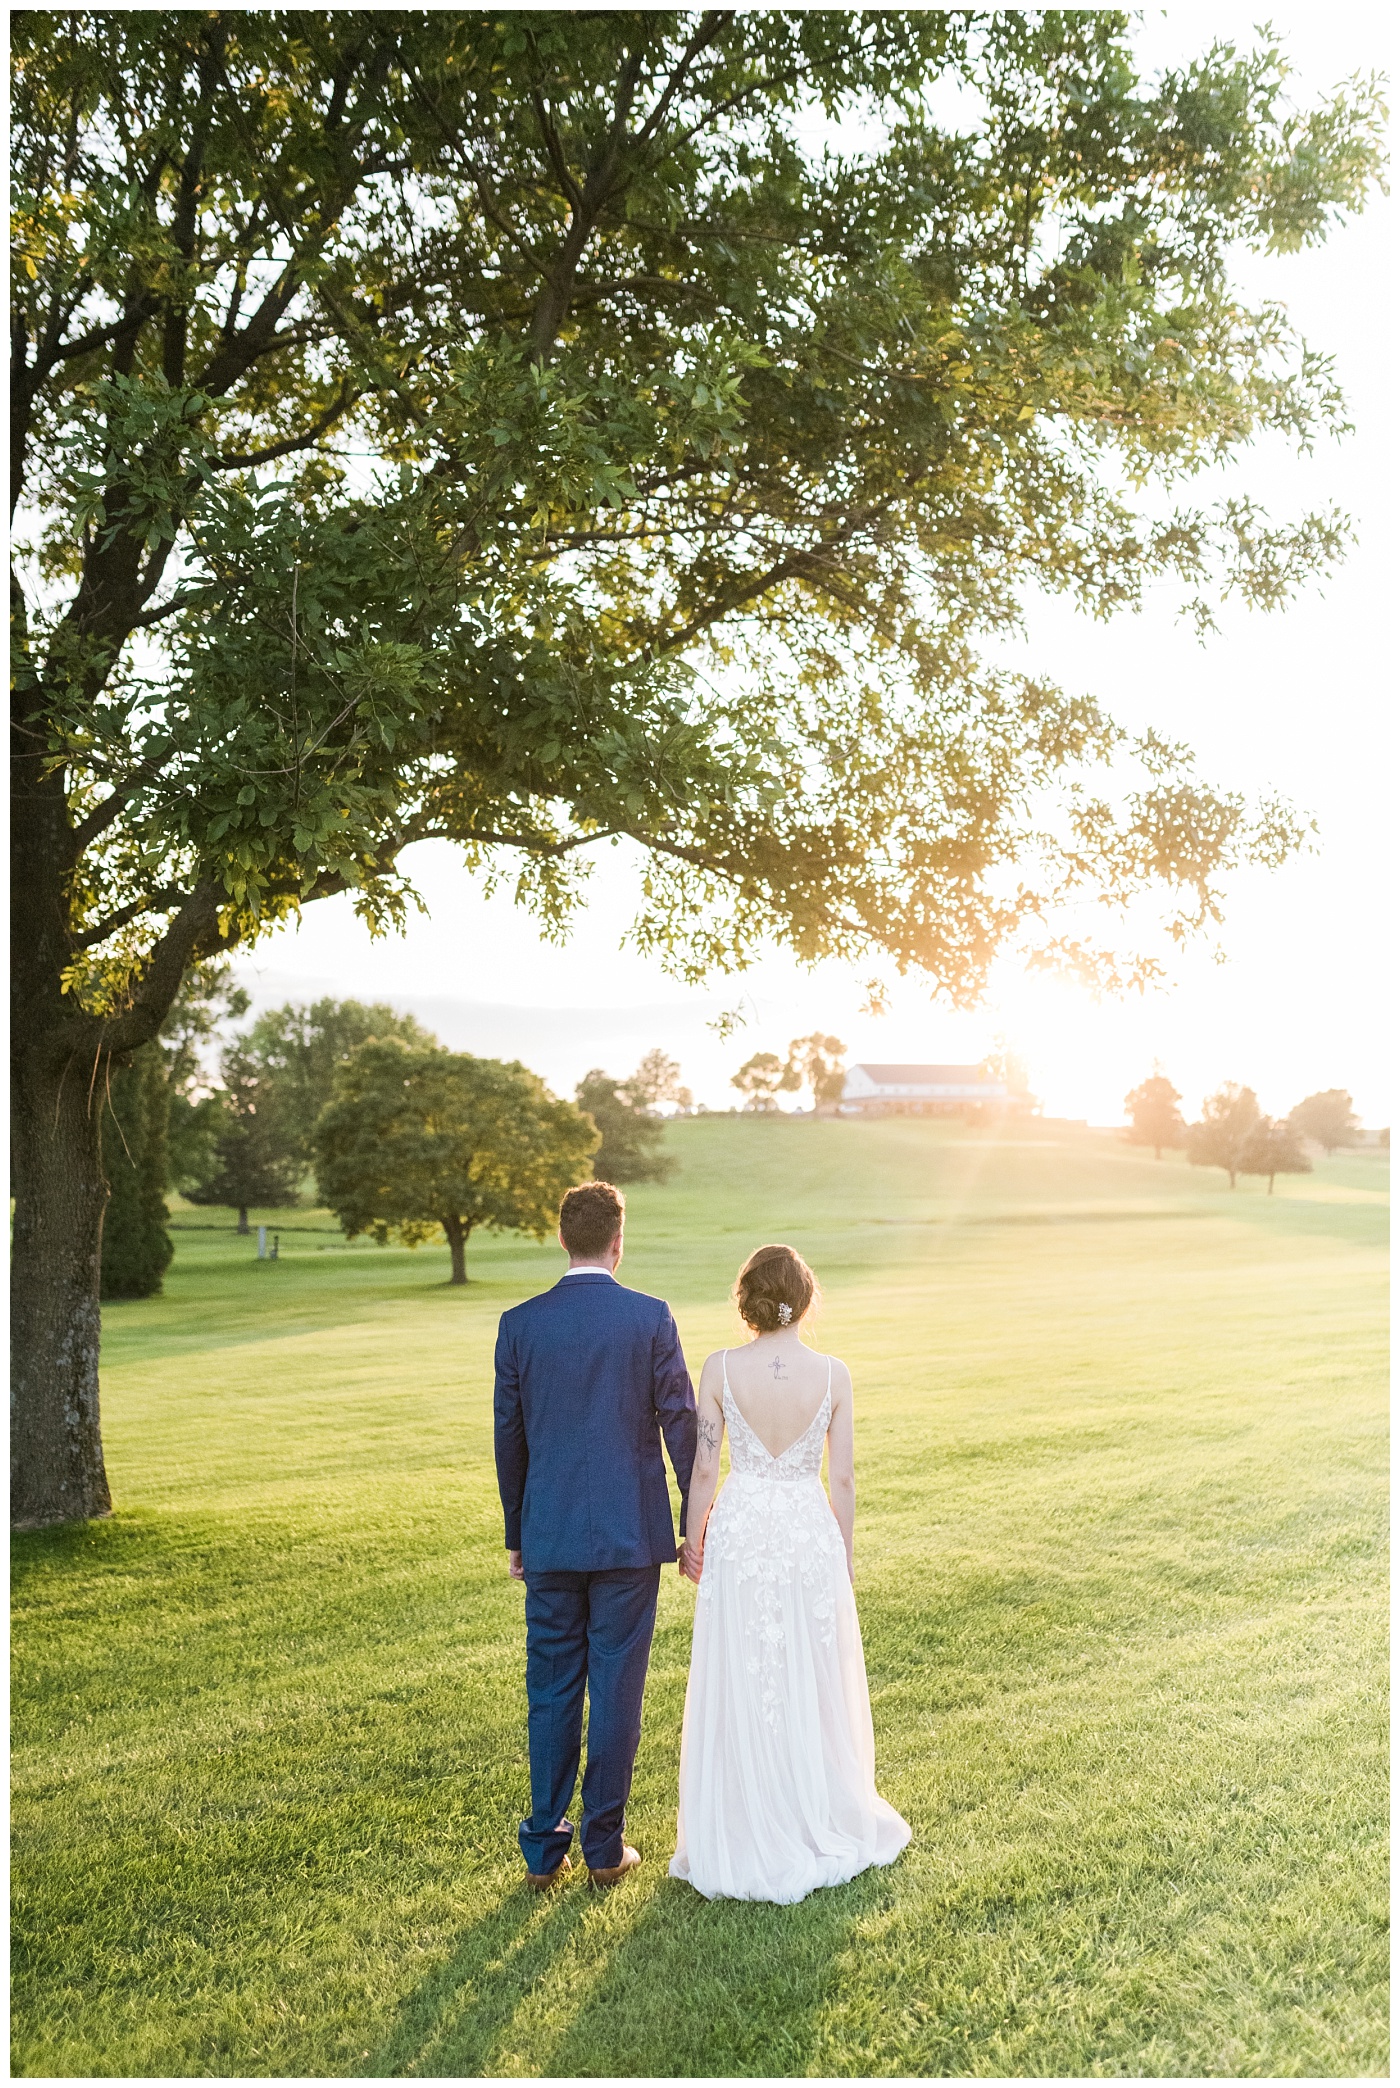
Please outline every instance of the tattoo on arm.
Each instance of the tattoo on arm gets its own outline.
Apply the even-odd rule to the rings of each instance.
[[[715,1423],[705,1416],[697,1416],[697,1434],[707,1456],[712,1455],[717,1451],[719,1442],[719,1430]]]

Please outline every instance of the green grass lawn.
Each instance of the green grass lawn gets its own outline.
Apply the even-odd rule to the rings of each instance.
[[[1052,1125],[998,1140],[918,1121],[859,1124],[719,1119],[676,1126],[677,1178],[631,1195],[627,1279],[672,1299],[692,1363],[737,1333],[726,1294],[742,1255],[768,1237],[792,1240],[814,1261],[827,1293],[817,1339],[850,1361],[857,1385],[858,1581],[883,1790],[915,1829],[900,1863],[790,1909],[705,1902],[668,1876],[693,1591],[666,1575],[630,1827],[645,1868],[611,1895],[523,1890],[514,1829],[527,1803],[522,1592],[505,1578],[490,1442],[490,1356],[499,1310],[554,1279],[558,1253],[510,1238],[473,1243],[467,1292],[446,1288],[446,1252],[347,1247],[322,1214],[280,1213],[281,1259],[185,1211],[165,1297],[105,1312],[104,1409],[114,1520],[15,1544],[15,2071],[75,2075],[1362,2075],[1386,2070],[1384,1261],[1388,1171],[1382,1158],[1341,1158],[1265,1193]]]

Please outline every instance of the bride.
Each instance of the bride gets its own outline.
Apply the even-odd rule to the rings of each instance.
[[[698,1442],[679,1569],[699,1585],[682,1741],[677,1849],[669,1869],[705,1896],[791,1903],[897,1857],[911,1830],[875,1789],[873,1726],[852,1580],[855,1495],[851,1380],[846,1365],[804,1347],[798,1332],[817,1296],[816,1280],[799,1253],[773,1244],[752,1254],[736,1280],[735,1301],[754,1338],[743,1347],[710,1355],[701,1374],[697,1405]],[[716,1502],[722,1436],[730,1434],[730,1477]],[[830,1504],[820,1482],[824,1444],[829,1447]]]

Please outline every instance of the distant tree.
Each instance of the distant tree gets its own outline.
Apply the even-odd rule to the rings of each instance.
[[[401,1013],[391,1006],[323,998],[309,1005],[290,1003],[260,1014],[241,1042],[242,1053],[257,1069],[276,1113],[280,1135],[304,1167],[312,1163],[315,1125],[332,1095],[335,1070],[360,1045],[372,1039],[398,1038],[413,1049],[439,1049],[439,1040],[410,1014]]]
[[[1246,1145],[1260,1118],[1257,1098],[1250,1088],[1228,1083],[1203,1102],[1201,1121],[1188,1127],[1186,1134],[1187,1158],[1191,1165],[1220,1167],[1228,1173],[1231,1189],[1235,1187]]]
[[[744,1097],[744,1111],[751,1113],[774,1113],[778,1108],[777,1093],[796,1090],[800,1085],[800,1077],[790,1063],[786,1064],[770,1051],[752,1055],[730,1082]]]
[[[846,1046],[838,1037],[815,1032],[808,1036],[791,1040],[786,1072],[794,1076],[790,1084],[794,1089],[807,1085],[812,1091],[815,1111],[819,1114],[831,1114],[840,1102],[844,1088]]]
[[[218,1169],[218,1140],[225,1113],[215,1088],[217,1075],[208,1062],[215,1040],[249,1011],[249,995],[233,978],[226,958],[197,963],[186,975],[160,1033],[159,1050],[164,1063],[169,1099],[168,1172],[170,1185],[183,1193],[196,1192]]]
[[[316,1125],[314,1144],[319,1192],[350,1238],[366,1232],[382,1243],[395,1236],[412,1247],[442,1232],[450,1248],[452,1285],[466,1284],[465,1247],[474,1228],[519,1230],[542,1238],[553,1228],[562,1192],[586,1172],[599,1140],[593,1124],[572,1104],[554,1098],[539,1078],[522,1065],[409,1045],[393,1038],[363,1043],[336,1069],[331,1099]]]
[[[1329,1153],[1356,1144],[1360,1126],[1350,1094],[1344,1090],[1333,1089],[1315,1093],[1307,1097],[1291,1111],[1289,1120],[1301,1135],[1313,1139]]]
[[[1181,1097],[1167,1078],[1159,1072],[1154,1074],[1125,1096],[1125,1108],[1131,1120],[1127,1135],[1129,1143],[1153,1146],[1156,1159],[1161,1160],[1163,1149],[1180,1147],[1185,1141],[1186,1127],[1179,1108]]]
[[[692,1092],[681,1083],[679,1063],[656,1047],[644,1055],[635,1073],[622,1087],[640,1103],[651,1107],[666,1101],[673,1103],[678,1114],[688,1114],[694,1106]]]
[[[646,1059],[631,1080],[619,1081],[598,1067],[590,1070],[575,1089],[576,1106],[587,1113],[596,1125],[602,1141],[592,1159],[595,1178],[619,1183],[667,1179],[676,1166],[675,1159],[661,1152],[666,1123],[651,1106],[658,1074]]]
[[[286,1206],[296,1202],[303,1172],[302,1161],[279,1116],[274,1085],[265,1070],[239,1040],[226,1049],[221,1060],[222,1083],[213,1100],[218,1117],[212,1118],[212,1166],[208,1174],[184,1190],[195,1204],[232,1207],[238,1211],[237,1232],[248,1233],[248,1210],[254,1206]]]
[[[1300,1174],[1312,1171],[1312,1164],[1303,1149],[1303,1134],[1291,1119],[1273,1119],[1262,1115],[1245,1141],[1240,1161],[1240,1173],[1268,1177],[1268,1194],[1273,1194],[1275,1176],[1280,1173]]]
[[[110,1191],[104,1218],[101,1247],[101,1294],[104,1299],[148,1297],[159,1293],[174,1250],[167,1226],[167,1128],[170,1094],[160,1052],[154,1045],[139,1048],[128,1065],[113,1068],[104,1102],[101,1145],[103,1165]]]

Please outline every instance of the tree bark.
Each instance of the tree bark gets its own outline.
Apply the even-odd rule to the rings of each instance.
[[[12,1147],[16,1195],[12,1253],[12,1523],[22,1530],[109,1515],[111,1503],[101,1444],[98,1383],[100,1315],[99,1282],[102,1221],[108,1192],[100,1154],[100,1116],[105,1093],[102,1071],[90,1082],[92,1067],[73,1060],[55,1067],[33,1054],[20,1054],[12,1071]]]
[[[250,1230],[248,1222],[248,1214],[247,1207],[239,1207],[238,1216],[237,1233],[241,1235],[247,1235]]]
[[[11,1098],[15,1209],[11,1271],[12,1524],[26,1530],[107,1515],[112,1510],[101,1445],[98,1385],[100,1326],[100,1248],[107,1187],[101,1161],[100,1130],[110,1066],[155,1037],[191,959],[219,948],[218,895],[212,886],[197,888],[156,946],[125,1011],[104,1019],[85,1013],[63,983],[75,950],[70,924],[70,883],[77,849],[61,769],[47,766],[46,740],[33,720],[42,710],[31,686],[15,692],[11,773]]]
[[[451,1255],[451,1272],[450,1283],[459,1287],[468,1283],[465,1262],[466,1245],[471,1227],[459,1217],[453,1216],[442,1221]]]

